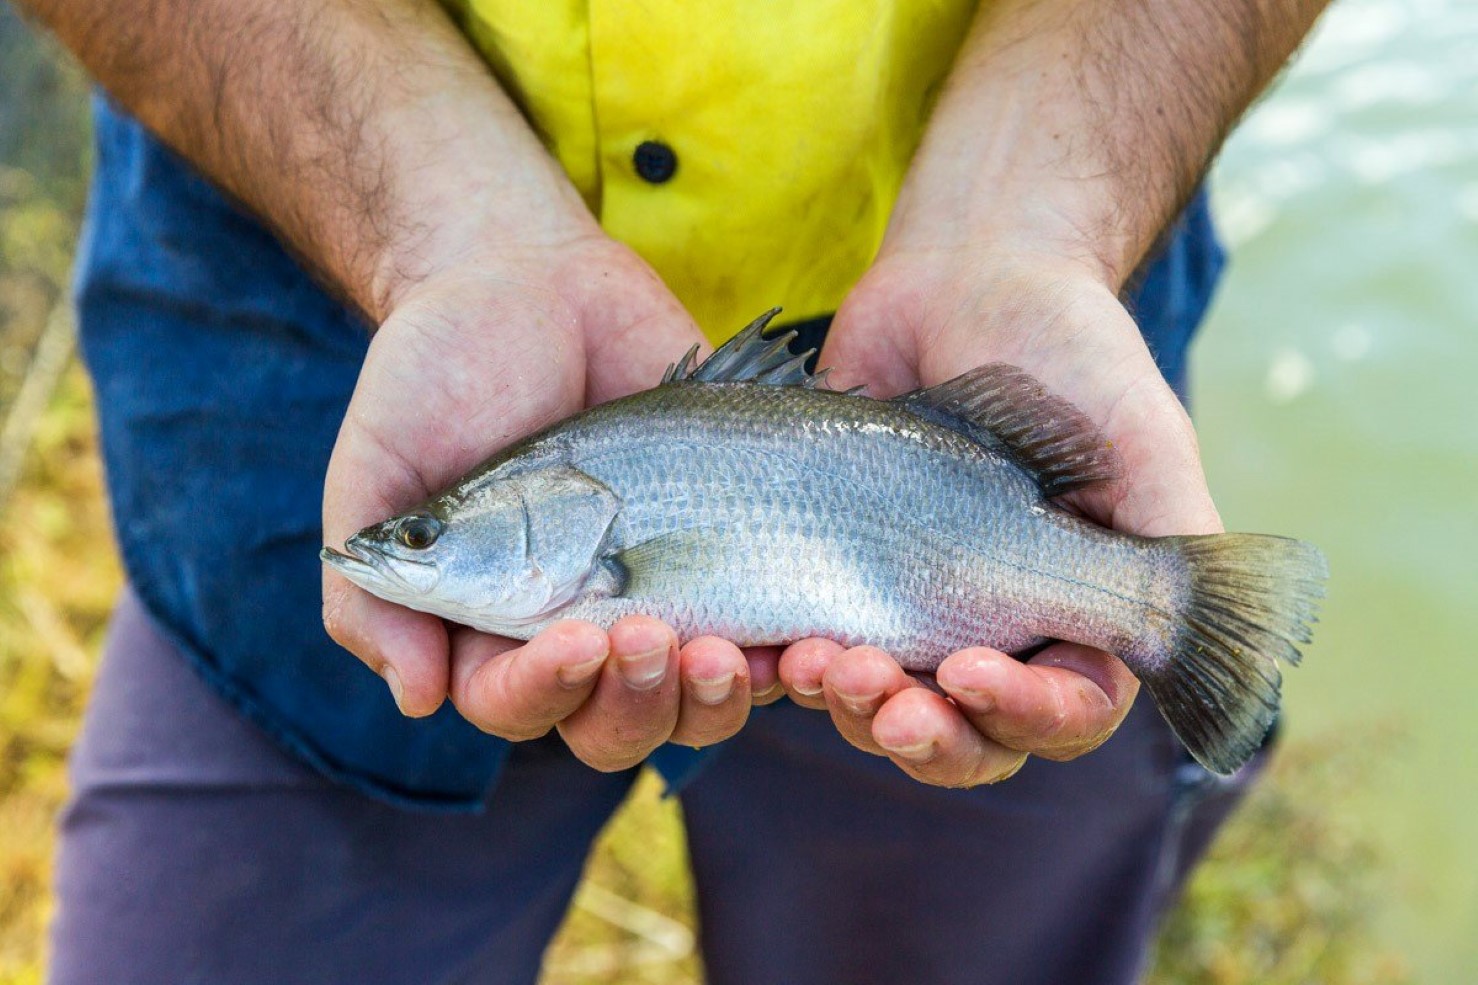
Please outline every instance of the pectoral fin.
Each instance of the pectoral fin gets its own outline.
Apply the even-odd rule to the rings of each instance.
[[[617,574],[620,581],[619,595],[630,598],[662,594],[660,586],[679,576],[692,587],[703,581],[706,575],[717,574],[722,547],[718,531],[710,527],[672,532],[632,546],[611,555],[607,563]]]

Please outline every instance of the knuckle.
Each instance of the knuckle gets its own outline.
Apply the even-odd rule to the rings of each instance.
[[[509,694],[507,682],[502,682],[488,687],[499,692],[496,696],[490,696],[481,703],[479,710],[482,730],[513,741],[522,741],[540,737],[548,733],[563,715],[560,709],[534,705],[521,707],[517,696]]]
[[[509,720],[509,716],[501,712],[506,706],[497,698],[498,684],[496,679],[490,681],[485,667],[469,675],[453,675],[449,688],[448,697],[461,716],[484,733],[510,741],[520,741],[535,737],[534,730],[526,724]]]

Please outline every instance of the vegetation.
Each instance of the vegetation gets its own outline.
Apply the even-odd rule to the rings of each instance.
[[[1351,777],[1365,775],[1361,783],[1373,783],[1368,749],[1385,745],[1375,735],[1353,743],[1341,735],[1283,750],[1266,779],[1220,835],[1205,863],[1195,872],[1180,901],[1161,929],[1157,964],[1146,985],[1399,985],[1409,980],[1403,962],[1371,937],[1376,903],[1389,888],[1383,882],[1381,858],[1371,843],[1358,835],[1345,806],[1352,801]],[[1394,729],[1384,729],[1390,741],[1400,744]]]
[[[101,477],[86,380],[74,364],[52,390],[43,414],[25,430],[24,472],[9,499],[0,487],[0,985],[41,982],[54,818],[65,796],[65,755],[78,730],[110,604],[121,581],[100,489]],[[1350,778],[1370,769],[1350,748],[1331,743],[1290,750],[1226,832],[1165,925],[1153,985],[1395,985],[1405,980],[1400,965],[1371,940],[1370,917],[1381,886],[1379,860],[1342,820]],[[7,8],[0,4],[0,277],[0,421],[4,421],[34,359],[38,340],[62,289],[80,208],[85,139],[82,85],[76,74],[21,32]],[[596,983],[697,983],[703,978],[693,942],[692,889],[684,864],[684,840],[675,804],[658,798],[655,781],[648,777],[602,837],[575,905],[547,957],[545,980],[553,985]]]

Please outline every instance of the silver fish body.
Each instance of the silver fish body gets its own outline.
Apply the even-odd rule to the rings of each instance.
[[[931,670],[949,653],[972,644],[1019,652],[1049,638],[1087,643],[1116,652],[1157,652],[1167,646],[1181,567],[1178,555],[1145,539],[1116,534],[1052,508],[1030,476],[1006,457],[889,403],[822,390],[740,383],[681,383],[643,392],[592,411],[543,435],[463,486],[462,495],[523,467],[530,457],[575,469],[607,486],[620,505],[605,548],[614,557],[613,578],[518,633],[525,636],[560,618],[586,619],[607,626],[630,612],[658,616],[687,638],[712,634],[746,645],[782,643],[815,636],[882,647],[909,669]],[[630,551],[652,562],[629,565],[620,559]]]
[[[907,669],[930,671],[949,653],[977,644],[1019,654],[1046,640],[1068,640],[1115,652],[1142,679],[1181,740],[1208,768],[1229,773],[1251,757],[1278,711],[1279,661],[1296,662],[1322,591],[1324,561],[1316,549],[1294,540],[1245,534],[1145,538],[1112,531],[1058,509],[1052,497],[1113,476],[1117,458],[1089,420],[1014,367],[985,366],[946,384],[887,401],[824,389],[777,340],[765,338],[762,318],[694,370],[686,357],[660,386],[586,411],[504,451],[419,508],[366,529],[323,559],[374,594],[484,630],[525,639],[559,619],[584,619],[605,627],[634,612],[663,618],[685,639],[714,634],[742,645],[781,644],[812,637],[883,647]]]

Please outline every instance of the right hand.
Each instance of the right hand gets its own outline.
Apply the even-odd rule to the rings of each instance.
[[[637,255],[594,230],[567,241],[465,255],[449,268],[430,274],[396,300],[372,342],[328,467],[323,517],[326,542],[336,547],[360,528],[402,511],[441,489],[501,447],[588,406],[655,385],[665,367],[703,337],[677,300]],[[773,652],[748,659],[734,644],[708,637],[679,646],[675,632],[658,620],[632,616],[605,632],[589,623],[559,622],[525,644],[484,634],[381,600],[324,569],[324,621],[330,635],[384,678],[404,715],[430,715],[448,695],[463,715],[484,731],[512,740],[533,739],[557,727],[576,756],[598,770],[633,766],[665,740],[701,747],[734,735],[745,722],[754,689],[769,701],[780,697]]]

